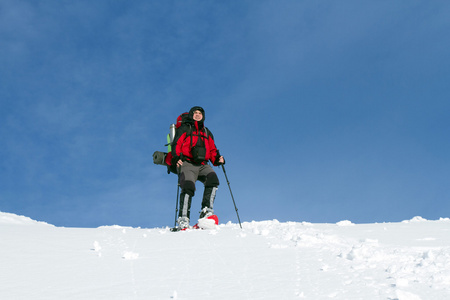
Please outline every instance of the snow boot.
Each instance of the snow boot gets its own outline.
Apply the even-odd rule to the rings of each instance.
[[[177,227],[181,230],[184,230],[189,227],[189,218],[185,217],[179,217],[177,221],[177,222],[179,226]]]
[[[204,207],[200,213],[200,217],[199,217],[200,219],[209,217],[210,216],[214,214],[214,212],[212,208]]]
[[[180,204],[179,217],[187,217],[188,220],[190,217],[190,209],[192,200],[192,196],[184,192],[182,192],[180,196]]]
[[[205,187],[203,195],[202,204],[202,211],[200,217],[200,218],[207,217],[213,214],[213,206],[216,194],[216,192],[218,188],[216,187]]]

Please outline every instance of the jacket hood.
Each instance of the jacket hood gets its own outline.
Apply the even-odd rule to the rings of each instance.
[[[199,106],[195,106],[191,108],[189,112],[189,119],[193,120],[193,115],[194,111],[198,110],[202,113],[202,117],[203,116],[201,121],[199,121],[199,123],[203,123],[205,119],[205,112],[203,108]]]

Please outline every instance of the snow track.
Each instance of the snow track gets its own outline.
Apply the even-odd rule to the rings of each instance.
[[[0,293],[0,299],[312,299],[386,299],[391,300],[436,299],[448,299],[450,294],[450,223],[448,219],[429,221],[418,218],[398,223],[356,225],[346,221],[335,224],[318,224],[270,221],[243,223],[243,231],[235,224],[221,225],[212,230],[195,230],[173,233],[167,228],[146,229],[112,226],[89,229],[61,228],[10,214],[0,213],[0,262],[2,267]]]

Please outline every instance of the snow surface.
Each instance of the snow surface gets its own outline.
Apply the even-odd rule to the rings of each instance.
[[[20,216],[0,212],[0,299],[228,299],[392,299],[404,300],[427,299],[450,299],[450,220],[427,221],[420,217],[398,223],[360,224],[344,221],[333,224],[313,224],[309,223],[268,221],[243,223],[243,230],[237,224],[227,223],[208,230],[194,230],[173,233],[167,228],[146,229],[117,226],[105,226],[97,228],[62,228]]]

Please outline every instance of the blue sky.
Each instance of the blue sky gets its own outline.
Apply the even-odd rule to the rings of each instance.
[[[197,104],[205,108],[207,125],[227,162],[225,166],[242,222],[277,219],[281,221],[335,222],[346,219],[358,223],[401,221],[419,215],[428,219],[450,217],[450,117],[450,3],[445,1],[45,1],[1,0],[0,5],[0,138],[0,211],[23,215],[60,226],[92,227],[114,224],[147,227],[172,226],[174,218],[177,187],[175,174],[168,175],[164,167],[152,164],[152,152],[165,150],[165,136],[178,115]],[[221,222],[238,221],[222,169],[216,168],[221,184],[214,206]],[[203,186],[198,184],[192,207],[193,216],[199,211]]]

